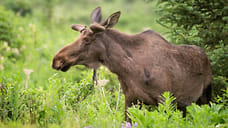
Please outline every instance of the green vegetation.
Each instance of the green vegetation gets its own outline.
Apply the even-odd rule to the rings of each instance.
[[[205,127],[216,127],[223,128],[228,127],[228,111],[227,107],[228,103],[228,80],[227,27],[227,1],[223,0],[199,3],[206,6],[198,6],[191,7],[196,0],[189,2],[184,2],[180,0],[165,1],[165,0],[160,1],[159,8],[157,8],[157,1],[119,0],[93,0],[89,1],[83,0],[48,0],[44,1],[34,0],[6,0],[0,2],[0,111],[0,128],[16,128],[20,127],[29,128],[43,127],[58,128],[69,128],[73,127],[77,128],[90,127],[94,128],[125,127],[130,127],[131,124],[124,122],[124,97],[118,81],[115,75],[103,67],[99,68],[98,73],[99,84],[94,87],[92,79],[92,70],[87,69],[83,66],[74,66],[66,73],[56,71],[51,68],[51,61],[56,51],[65,45],[70,43],[76,39],[79,34],[71,30],[70,25],[74,23],[89,25],[90,21],[89,17],[92,10],[97,6],[101,6],[103,11],[103,20],[112,13],[119,10],[122,12],[119,23],[114,27],[123,32],[135,34],[150,28],[165,36],[171,42],[179,44],[195,44],[200,46],[205,49],[211,60],[214,77],[214,102],[209,105],[200,106],[193,104],[186,109],[188,113],[186,118],[182,118],[182,113],[178,110],[173,102],[175,98],[167,92],[163,94],[163,102],[156,107],[152,107],[153,112],[145,108],[149,107],[144,104],[141,110],[136,106],[129,109],[129,114],[133,122],[132,127]],[[206,25],[213,24],[208,28]],[[197,16],[197,18],[191,17],[192,16]],[[159,23],[166,27],[162,27]],[[203,10],[199,7],[204,7]]]
[[[130,108],[129,111],[131,118],[134,122],[137,122],[139,127],[142,128],[166,128],[166,127],[170,128],[174,128],[178,127],[183,128],[187,127],[189,128],[193,128],[197,127],[202,128],[216,127],[223,128],[228,127],[228,115],[228,110],[226,109],[222,109],[223,105],[216,104],[212,103],[211,102],[210,107],[207,105],[199,106],[195,104],[195,103],[188,107],[187,108],[188,115],[184,118],[182,116],[182,112],[179,111],[173,103],[175,99],[174,97],[169,94],[171,93],[166,92],[161,96],[164,100],[163,102],[159,104],[157,108],[151,112],[144,108],[140,110],[136,107]]]

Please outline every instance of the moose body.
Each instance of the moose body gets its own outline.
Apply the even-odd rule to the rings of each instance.
[[[211,97],[211,93],[212,75],[209,61],[207,56],[199,47],[192,45],[174,45],[165,40],[164,38],[154,31],[148,30],[138,34],[132,35],[125,34],[111,28],[116,24],[120,16],[120,12],[114,13],[102,23],[100,23],[101,19],[101,10],[98,6],[91,14],[91,24],[89,29],[82,25],[72,25],[73,29],[81,32],[79,38],[71,44],[64,47],[58,51],[53,59],[52,67],[58,70],[67,71],[71,66],[79,64],[95,69],[102,65],[106,66],[109,70],[117,75],[121,85],[125,98],[125,112],[127,108],[138,101],[152,105],[157,105],[160,100],[160,96],[163,92],[168,91],[172,93],[176,98],[176,102],[179,108],[184,111],[187,106],[194,102],[200,104],[204,104],[208,103]],[[127,116],[125,120],[129,120]]]

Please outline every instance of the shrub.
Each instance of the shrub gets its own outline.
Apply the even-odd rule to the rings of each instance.
[[[7,60],[8,59],[15,62],[17,58],[18,59],[22,59],[23,57],[23,52],[21,48],[22,44],[22,40],[20,38],[20,34],[16,34],[19,33],[17,25],[14,23],[20,21],[20,18],[15,16],[11,11],[8,11],[4,8],[0,6],[0,59],[0,65],[3,64],[3,60]],[[0,69],[2,69],[1,67]]]
[[[173,101],[176,99],[172,96],[171,96],[169,92],[165,92],[162,96],[163,101],[161,102],[155,110],[151,112],[144,108],[141,111],[140,109],[136,107],[132,107],[128,109],[129,115],[132,121],[137,123],[139,128],[151,128],[168,127],[183,127],[185,123],[184,120],[184,118],[182,118],[182,111],[181,113],[178,109],[177,111],[176,105],[173,104]]]
[[[187,128],[186,127],[192,128],[199,127],[203,128],[214,127],[227,127],[228,125],[227,115],[228,111],[226,109],[222,109],[223,104],[217,104],[211,103],[211,106],[207,105],[199,106],[194,103],[190,106],[187,107],[187,114],[186,118],[182,118],[182,112],[176,109],[175,105],[171,103],[176,99],[172,96],[170,96],[170,93],[166,92],[162,95],[164,101],[158,105],[158,108],[153,111],[147,111],[149,110],[143,108],[141,111],[138,107],[133,107],[128,109],[129,115],[131,119],[133,122],[138,124],[138,127],[143,128],[150,128],[171,127]]]
[[[22,16],[26,16],[26,14],[30,14],[32,13],[32,9],[31,6],[28,1],[24,0],[15,0],[17,1],[12,0],[8,0],[4,2],[3,1],[3,5],[8,9],[11,9],[12,10],[16,13],[18,13]]]
[[[224,89],[226,90],[222,90],[223,92],[224,93],[220,96],[221,95],[217,96],[216,101],[218,103],[223,105],[223,106],[225,110],[228,106],[228,88]]]

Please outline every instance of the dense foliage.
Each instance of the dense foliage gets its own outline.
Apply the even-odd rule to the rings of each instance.
[[[193,20],[195,18],[189,18],[194,11],[190,13],[181,13],[185,7],[189,8],[193,3],[183,1],[183,8],[178,6],[181,2],[176,0],[168,1],[163,0],[160,4],[162,13],[158,15],[155,13],[156,7],[156,3],[149,0],[142,1],[132,0],[94,0],[90,1],[82,0],[49,0],[45,1],[33,0],[6,0],[0,2],[0,35],[0,127],[3,128],[33,127],[70,128],[74,127],[79,128],[94,128],[121,127],[123,128],[136,127],[218,127],[223,128],[228,127],[228,112],[227,108],[228,102],[228,89],[221,90],[221,88],[227,87],[227,50],[227,29],[227,13],[226,8],[228,4],[224,1],[210,4],[200,1],[204,11],[194,6],[194,10],[198,13],[201,18],[201,22]],[[99,68],[98,73],[98,85],[94,85],[92,79],[92,71],[82,66],[77,66],[73,67],[66,73],[55,71],[51,68],[51,64],[52,58],[57,50],[67,44],[75,40],[78,34],[70,29],[70,25],[74,23],[89,25],[90,20],[89,17],[92,10],[97,6],[101,6],[103,11],[104,18],[113,12],[121,10],[122,14],[116,28],[121,31],[128,33],[137,33],[150,27],[163,35],[169,30],[171,32],[168,38],[171,42],[181,44],[195,44],[200,46],[205,49],[210,57],[214,76],[214,84],[220,95],[214,98],[217,104],[213,103],[210,105],[199,106],[194,104],[188,107],[188,113],[186,118],[182,118],[182,112],[176,109],[174,102],[175,98],[167,92],[163,94],[162,101],[158,107],[152,107],[152,111],[149,111],[148,106],[143,105],[141,111],[137,105],[129,109],[129,114],[133,122],[132,124],[124,121],[124,96],[116,76],[103,67]],[[166,26],[167,28],[162,27],[155,22],[161,16],[159,23]],[[208,13],[211,6],[215,13]],[[208,28],[203,26],[210,23],[213,25]],[[217,18],[213,18],[212,14],[216,14]],[[204,18],[212,21],[203,21]],[[173,18],[171,14],[178,17]]]
[[[175,104],[173,104],[175,97],[171,96],[170,93],[166,92],[162,95],[163,102],[161,102],[155,110],[151,111],[151,112],[144,108],[140,110],[136,107],[130,108],[129,111],[131,118],[134,122],[137,122],[139,127],[142,128],[163,128],[167,127],[174,128],[178,127],[183,128],[187,128],[185,127],[192,128],[198,127],[203,128],[216,127],[220,127],[224,128],[228,126],[228,113],[227,109],[222,109],[223,105],[220,105],[212,103],[211,102],[210,107],[207,105],[199,106],[195,104],[190,105],[192,106],[187,107],[187,111],[188,113],[185,119],[182,116],[182,112],[178,111]]]
[[[19,25],[15,22],[19,22],[21,19],[14,20],[14,15],[11,11],[7,11],[2,7],[0,7],[0,46],[1,44],[0,51],[0,57],[1,57],[0,61],[0,65],[4,64],[3,63],[4,58],[5,59],[9,59],[15,61],[17,60],[15,59],[23,58],[23,54],[22,45],[21,35],[18,30],[15,29],[15,26]],[[4,68],[2,66],[0,67]]]
[[[213,72],[214,80],[213,86],[214,90],[214,95],[221,94],[221,89],[228,87],[228,27],[228,0],[209,0],[211,1],[203,0],[190,0],[186,1],[182,0],[159,0],[160,10],[161,16],[158,22],[169,29],[169,36],[172,43],[181,44],[187,44],[198,45],[206,51],[210,58]]]

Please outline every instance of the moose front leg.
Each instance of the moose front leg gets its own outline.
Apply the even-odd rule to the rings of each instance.
[[[131,100],[127,99],[127,97],[125,97],[125,121],[130,122],[131,122],[131,120],[128,115],[128,111],[127,111],[129,107],[131,107],[133,103]]]
[[[121,79],[119,79],[121,87],[123,91],[125,98],[125,121],[130,122],[131,122],[131,120],[128,115],[128,111],[127,111],[129,107],[131,107],[133,105],[134,101],[134,94],[133,96],[132,91],[128,90],[128,88],[129,86],[125,83],[126,82]],[[119,76],[118,78],[120,78]]]
[[[93,72],[93,76],[92,77],[94,86],[96,86],[98,83],[97,78],[96,69],[94,67]]]

